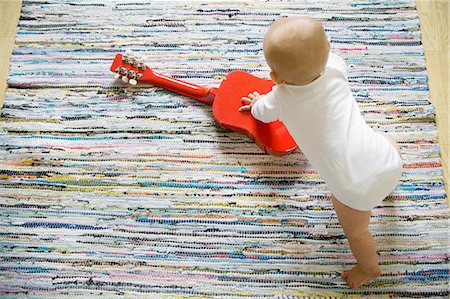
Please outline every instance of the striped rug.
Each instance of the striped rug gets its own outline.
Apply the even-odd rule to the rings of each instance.
[[[427,77],[415,1],[322,0],[248,1],[44,0],[24,0],[11,66],[8,91],[0,122],[0,297],[5,298],[414,298],[449,298],[449,216],[439,152],[434,110],[428,99]],[[115,54],[131,49],[142,55],[144,61],[156,71],[207,86],[218,86],[226,74],[238,68],[267,79],[268,71],[261,48],[263,34],[274,19],[291,15],[307,15],[322,20],[334,50],[348,63],[352,90],[368,123],[376,130],[390,134],[400,143],[406,169],[396,191],[373,211],[371,229],[377,241],[379,260],[384,275],[357,291],[349,289],[340,275],[341,271],[350,269],[355,262],[331,205],[329,190],[299,150],[288,156],[276,157],[265,154],[245,136],[222,129],[214,121],[210,106],[151,86],[128,87],[114,79],[108,68]]]

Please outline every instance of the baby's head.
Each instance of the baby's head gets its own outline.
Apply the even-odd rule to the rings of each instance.
[[[272,24],[265,35],[263,45],[265,58],[269,66],[272,70],[271,75],[276,84],[285,83],[296,85],[304,85],[309,83],[318,78],[324,69],[327,61],[330,48],[325,32],[321,24],[317,21],[311,18],[303,17],[286,17],[278,20]]]

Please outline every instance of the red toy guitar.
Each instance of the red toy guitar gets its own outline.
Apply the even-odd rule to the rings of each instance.
[[[272,88],[274,84],[271,80],[267,80],[259,78],[242,71],[234,71],[228,74],[221,84],[219,88],[209,88],[180,80],[154,72],[132,54],[127,52],[125,55],[117,54],[110,68],[110,70],[116,73],[116,77],[121,79],[125,82],[136,85],[138,81],[152,84],[211,105],[215,119],[219,125],[227,129],[243,133],[255,141],[258,146],[266,152],[273,155],[280,156],[288,154],[294,150],[297,146],[284,125],[279,121],[268,123],[264,123],[253,118],[249,112],[241,112],[237,110],[242,106],[241,98],[252,92],[257,91],[262,94],[269,92]]]

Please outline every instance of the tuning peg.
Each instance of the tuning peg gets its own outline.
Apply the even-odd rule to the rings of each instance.
[[[123,82],[128,83],[128,79],[129,80],[127,76],[128,76],[128,70],[124,68],[121,68],[120,73],[122,76],[122,78],[121,78]]]
[[[122,57],[122,61],[125,63],[129,64],[133,64],[134,60],[135,60],[133,51],[131,49],[127,49],[125,54]]]
[[[145,71],[146,70],[146,66],[143,62],[139,62],[137,67],[142,70]]]
[[[137,64],[140,63],[141,63],[142,55],[139,53],[135,53],[134,57]]]
[[[120,79],[121,77],[120,72],[121,74],[122,69],[121,67],[117,67],[115,70],[115,74],[116,73],[114,77],[116,79]]]
[[[137,80],[135,80],[139,77],[139,73],[136,72],[132,70],[131,69],[128,73],[128,76],[131,77],[129,81],[129,82],[131,85],[135,85],[137,84]]]

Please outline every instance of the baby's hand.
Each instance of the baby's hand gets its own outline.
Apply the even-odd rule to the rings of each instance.
[[[239,108],[239,111],[244,111],[251,110],[251,109],[255,102],[261,98],[263,96],[259,94],[259,93],[255,91],[256,92],[251,93],[246,97],[242,97],[241,101],[243,104],[244,105]]]

